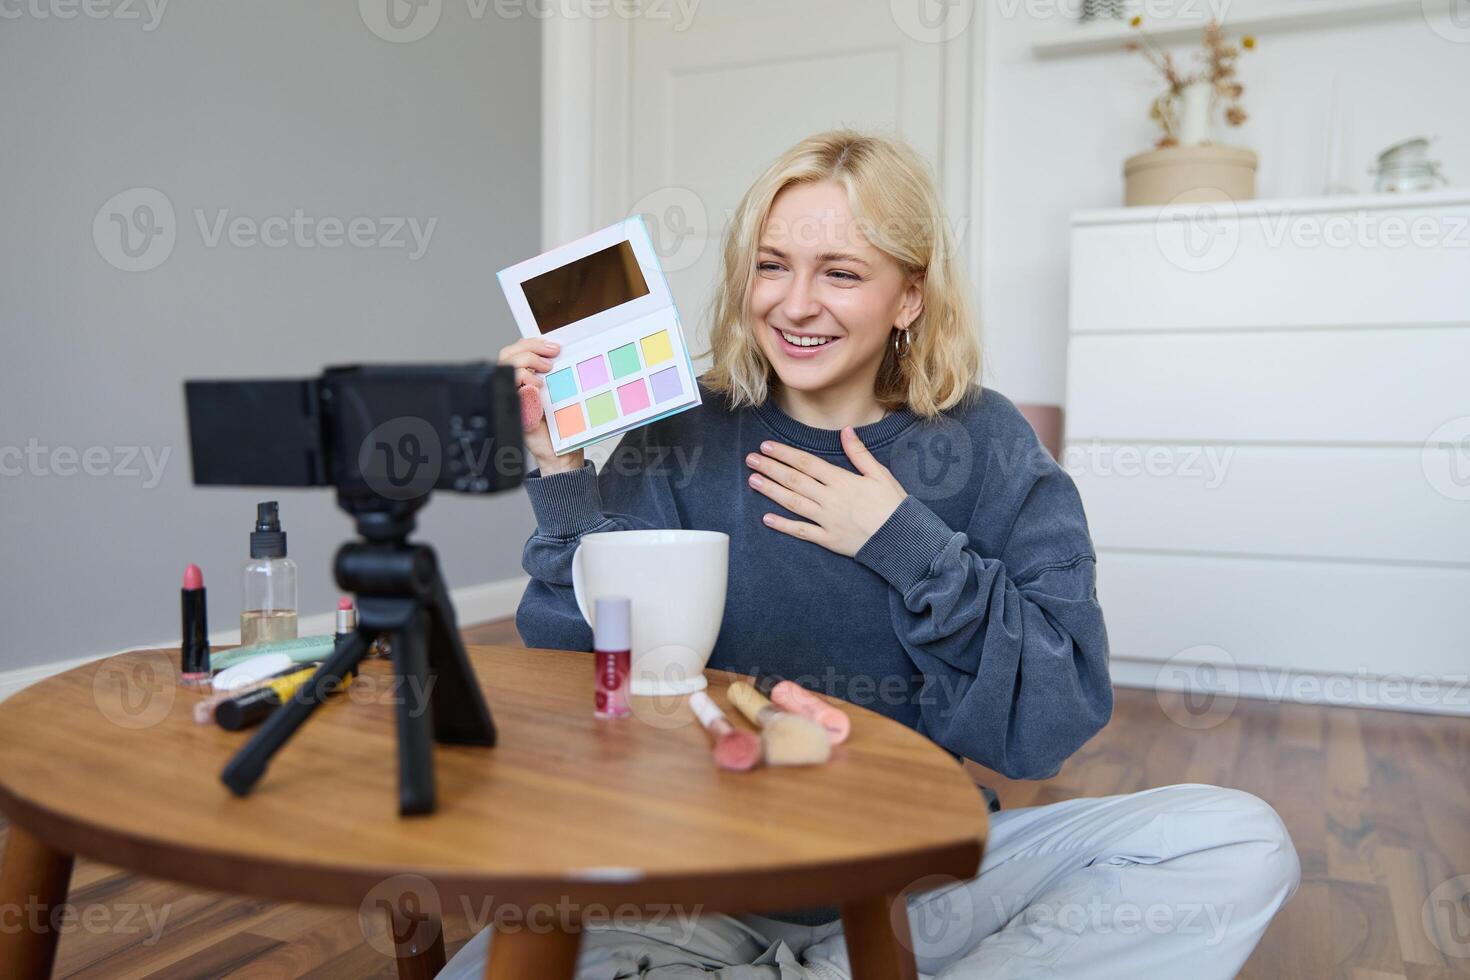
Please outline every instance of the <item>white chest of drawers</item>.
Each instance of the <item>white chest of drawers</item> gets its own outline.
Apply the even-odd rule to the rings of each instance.
[[[1082,493],[1099,555],[1099,594],[1108,620],[1117,683],[1190,688],[1200,682],[1199,662],[1232,694],[1470,714],[1470,346],[1470,192],[1243,203],[1191,209],[1126,209],[1081,213],[1073,217],[1065,461]]]

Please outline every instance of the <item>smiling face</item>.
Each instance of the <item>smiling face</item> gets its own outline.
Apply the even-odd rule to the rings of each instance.
[[[776,196],[762,230],[747,312],[759,344],[786,392],[811,400],[848,402],[863,391],[871,400],[878,370],[892,342],[892,329],[910,325],[923,309],[920,288],[896,261],[870,243],[853,217],[845,190],[834,182],[789,185]]]

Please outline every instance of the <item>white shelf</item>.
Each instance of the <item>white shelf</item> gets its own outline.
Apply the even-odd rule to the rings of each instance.
[[[1275,35],[1288,32],[1424,15],[1426,11],[1444,6],[1443,0],[1294,0],[1258,12],[1226,17],[1225,23],[1231,36],[1246,34]],[[1089,25],[1068,25],[1065,31],[1032,43],[1033,54],[1039,58],[1055,58],[1122,50],[1128,42],[1138,40],[1140,32],[1124,22],[1101,22]],[[1157,25],[1143,24],[1150,36],[1162,45],[1199,40],[1204,23],[1192,18],[1189,23]]]

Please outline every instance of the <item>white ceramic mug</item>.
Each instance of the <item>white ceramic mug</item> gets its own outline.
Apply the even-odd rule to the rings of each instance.
[[[637,695],[677,695],[703,689],[707,683],[703,674],[720,630],[726,596],[729,536],[721,532],[677,530],[636,530],[583,534],[572,561],[573,590],[582,616],[595,628],[593,609],[598,596],[627,596],[631,603],[631,693]]]

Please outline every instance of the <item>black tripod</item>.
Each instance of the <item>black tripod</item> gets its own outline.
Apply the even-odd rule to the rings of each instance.
[[[415,513],[428,499],[426,494],[405,502],[339,494],[339,506],[354,516],[361,541],[344,544],[335,560],[335,579],[342,589],[358,596],[359,619],[356,632],[340,638],[330,658],[265,723],[224,769],[221,779],[236,795],[246,795],[264,772],[270,760],[329,693],[339,688],[348,674],[354,672],[376,638],[385,635],[391,646],[397,693],[400,808],[401,815],[428,814],[436,808],[432,742],[494,746],[497,734],[457,629],[456,617],[431,547],[406,542],[415,525]]]

